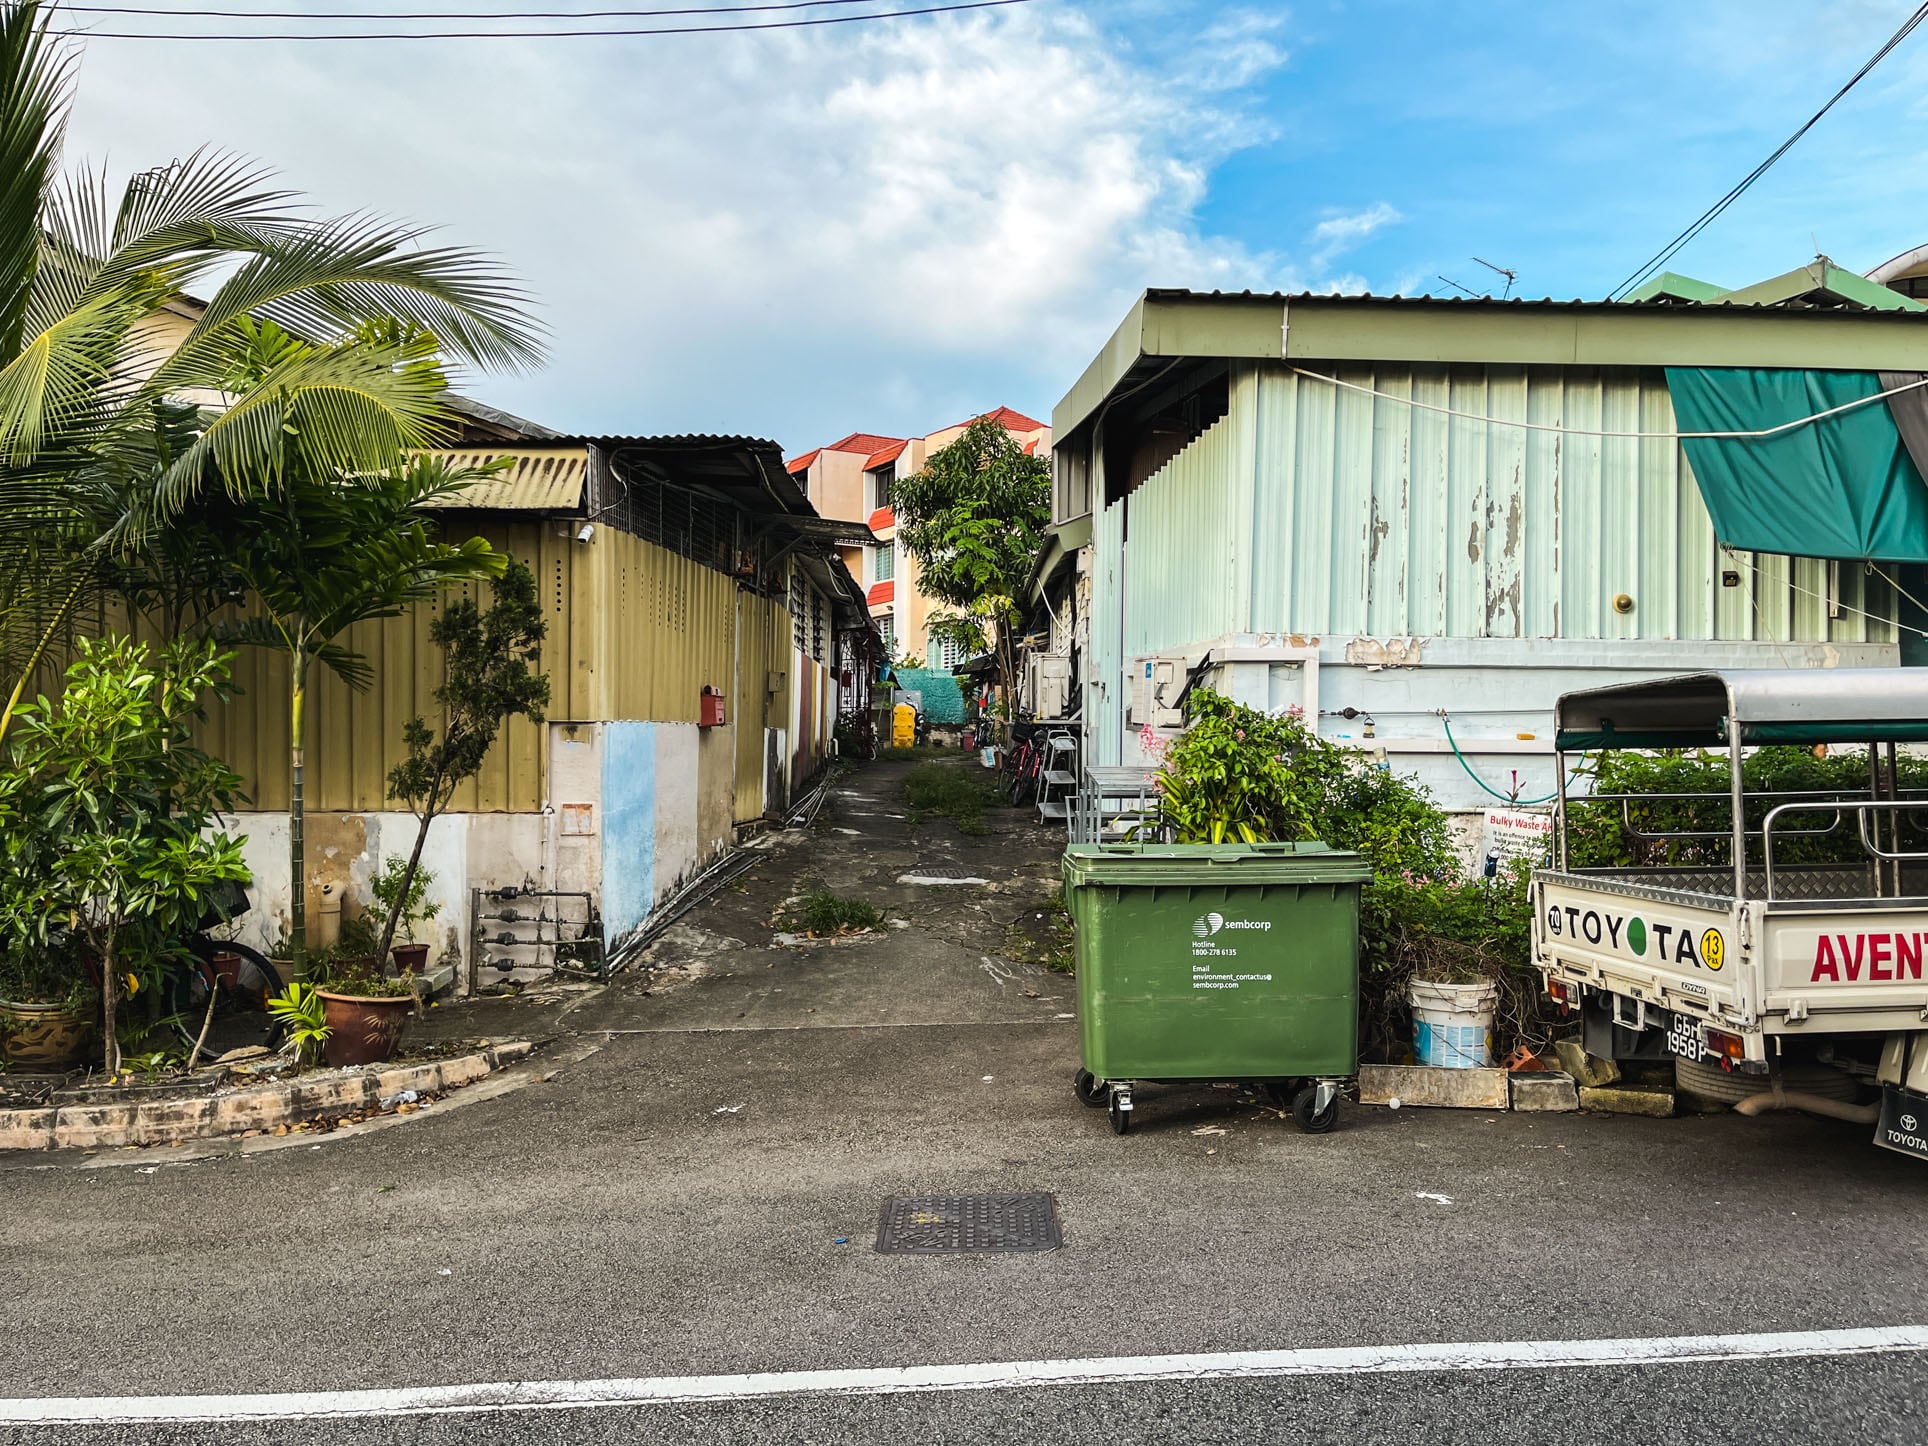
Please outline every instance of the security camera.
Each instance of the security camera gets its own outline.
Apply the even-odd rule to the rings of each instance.
[[[576,534],[576,541],[585,544],[591,542],[594,536],[595,528],[593,523],[584,523]]]

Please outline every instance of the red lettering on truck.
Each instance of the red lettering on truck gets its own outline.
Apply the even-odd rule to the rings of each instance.
[[[1860,982],[1865,964],[1867,982],[1915,982],[1923,979],[1924,934],[1920,932],[1818,935],[1810,982]]]

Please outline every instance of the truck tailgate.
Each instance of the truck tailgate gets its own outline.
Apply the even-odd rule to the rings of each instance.
[[[1736,913],[1728,902],[1629,886],[1613,879],[1542,873],[1535,878],[1534,944],[1539,962],[1618,994],[1669,1008],[1745,1023],[1751,1020],[1760,992],[1738,939]]]

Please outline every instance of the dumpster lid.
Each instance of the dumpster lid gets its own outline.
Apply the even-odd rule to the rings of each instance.
[[[1074,845],[1066,850],[1063,866],[1067,883],[1196,884],[1341,883],[1370,881],[1371,866],[1357,853],[1334,849],[1321,841],[1205,844],[1119,843]]]

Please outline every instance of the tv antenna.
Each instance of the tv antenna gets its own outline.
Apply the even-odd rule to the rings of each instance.
[[[1479,300],[1479,294],[1468,287],[1439,273],[1437,279],[1463,293],[1467,296]]]
[[[1507,299],[1510,295],[1511,290],[1517,280],[1517,269],[1500,266],[1475,256],[1471,258],[1477,263],[1489,269],[1506,278],[1506,286],[1502,299]]]

